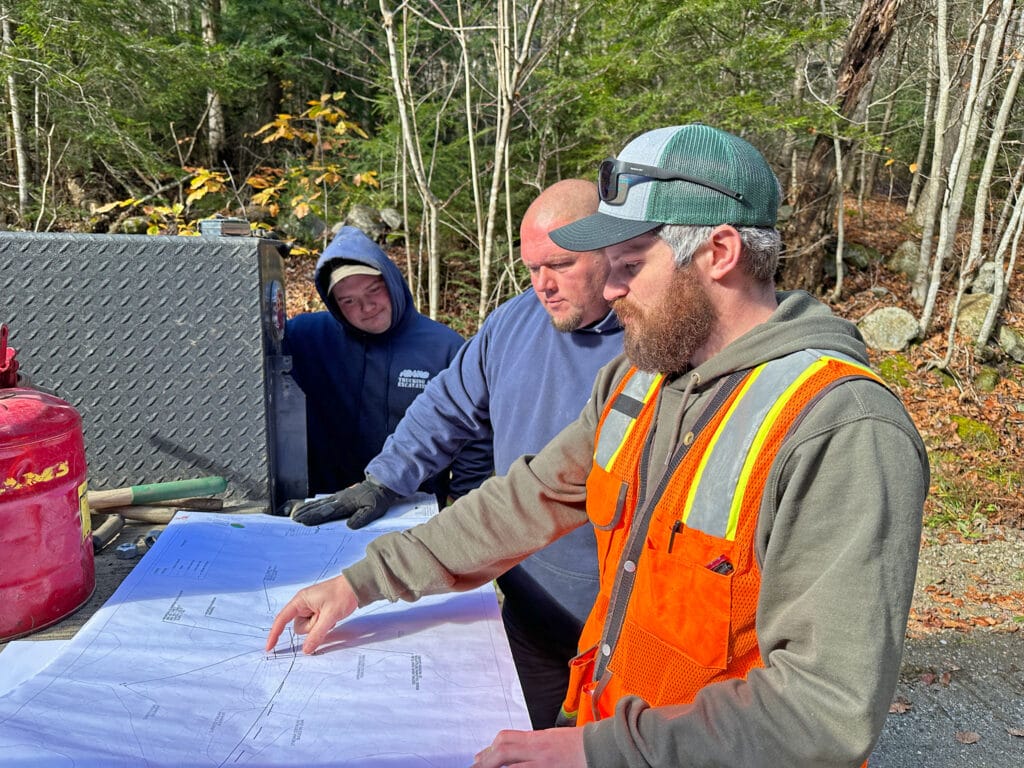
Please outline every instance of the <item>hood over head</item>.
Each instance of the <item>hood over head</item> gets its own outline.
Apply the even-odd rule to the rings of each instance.
[[[334,282],[352,274],[371,274],[377,271],[382,275],[391,300],[392,320],[389,329],[378,336],[385,337],[394,332],[408,312],[414,311],[411,293],[398,268],[377,244],[356,227],[343,226],[319,258],[314,275],[314,281],[318,292],[326,308],[336,320],[340,322],[348,333],[365,337],[370,335],[355,328],[345,319],[331,293]],[[336,276],[336,270],[347,265],[348,269]]]

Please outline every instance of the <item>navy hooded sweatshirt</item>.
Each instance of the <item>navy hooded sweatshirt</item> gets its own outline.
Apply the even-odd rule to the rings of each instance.
[[[398,268],[377,245],[356,227],[343,226],[319,259],[314,273],[315,286],[328,311],[297,315],[286,323],[284,353],[292,357],[292,375],[306,396],[309,495],[334,492],[364,480],[364,466],[377,455],[413,400],[435,375],[446,368],[465,341],[453,330],[420,314],[413,306],[412,295]],[[330,274],[341,262],[365,264],[381,272],[391,300],[392,322],[387,331],[374,335],[359,330],[345,320],[330,291]],[[451,493],[457,496],[482,482],[492,472],[491,452],[485,440],[465,448],[453,461]],[[448,493],[447,470],[420,486],[444,499]]]

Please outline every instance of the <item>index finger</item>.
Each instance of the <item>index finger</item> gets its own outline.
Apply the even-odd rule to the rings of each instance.
[[[298,616],[300,611],[293,598],[276,616],[269,633],[265,648],[266,651],[271,651],[275,646],[280,636],[287,624]]]

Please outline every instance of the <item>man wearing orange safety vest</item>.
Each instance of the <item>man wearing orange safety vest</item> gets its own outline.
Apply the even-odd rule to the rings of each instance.
[[[896,683],[916,569],[922,508],[929,484],[928,460],[918,433],[900,402],[867,366],[866,348],[855,327],[803,292],[776,293],[778,181],[759,152],[735,135],[699,124],[650,130],[600,166],[600,211],[550,234],[566,250],[604,250],[611,267],[604,291],[625,328],[625,354],[601,369],[584,412],[537,455],[525,457],[421,527],[375,539],[364,558],[337,577],[301,590],[278,615],[267,643],[270,648],[290,620],[312,653],[335,623],[374,599],[402,600],[484,584],[547,543],[588,521],[596,533],[601,585],[572,668],[562,716],[573,728],[501,733],[476,756],[475,768],[522,765],[560,768],[630,766],[855,766],[863,764],[879,735]]]

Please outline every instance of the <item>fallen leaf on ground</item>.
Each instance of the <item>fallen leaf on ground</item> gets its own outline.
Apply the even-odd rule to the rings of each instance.
[[[980,739],[980,734],[969,731],[956,731],[955,737],[957,741],[963,744],[972,744],[977,743]]]
[[[1008,728],[1007,731],[1009,735],[1016,737],[1024,737],[1024,728]]]
[[[892,702],[889,709],[889,714],[904,714],[912,708],[912,703],[904,697],[900,696],[896,696]]]

